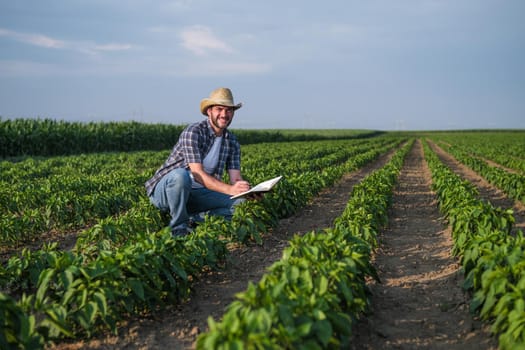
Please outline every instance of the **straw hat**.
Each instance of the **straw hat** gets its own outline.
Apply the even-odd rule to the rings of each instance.
[[[217,105],[232,107],[235,109],[233,110],[239,109],[242,105],[242,103],[234,104],[233,96],[231,90],[227,88],[218,88],[211,92],[209,98],[205,98],[201,100],[200,107],[201,113],[207,117],[207,109],[212,106]]]

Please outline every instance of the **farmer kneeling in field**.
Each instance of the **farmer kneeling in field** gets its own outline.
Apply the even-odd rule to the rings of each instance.
[[[234,207],[244,199],[230,199],[231,196],[250,190],[250,184],[242,178],[240,168],[240,145],[236,138],[227,128],[232,122],[235,111],[241,107],[243,103],[235,104],[230,89],[226,88],[219,88],[211,92],[209,98],[202,99],[200,106],[200,112],[208,118],[188,126],[183,130],[169,157],[165,162],[145,184],[146,190],[151,202],[159,209],[170,213],[171,217],[170,226],[174,235],[185,235],[189,232],[190,217],[198,217],[198,213],[207,213],[211,215],[220,215],[229,220],[233,216]],[[227,168],[230,184],[221,181],[222,174]]]

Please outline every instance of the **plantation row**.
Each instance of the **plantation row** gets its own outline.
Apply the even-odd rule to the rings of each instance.
[[[62,121],[50,119],[4,119],[0,118],[0,158],[27,156],[50,156],[117,151],[126,152],[144,150],[162,150],[172,147],[185,125],[159,124],[153,124],[134,122],[93,122],[87,123]],[[313,140],[342,139],[370,137],[382,134],[376,131],[343,130],[313,131],[294,130],[290,131],[270,130],[236,130],[235,133],[242,145],[264,142],[283,142]]]
[[[432,139],[439,140],[444,143],[451,145],[463,153],[467,153],[475,157],[491,160],[501,165],[515,170],[523,175],[525,172],[525,134],[522,130],[513,132],[509,131],[508,132],[458,133],[431,134]]]
[[[525,175],[518,173],[511,173],[499,167],[491,166],[484,160],[470,155],[468,151],[454,147],[448,147],[447,150],[458,160],[476,172],[483,177],[490,183],[502,190],[508,197],[525,203]],[[523,163],[525,166],[525,159],[522,163],[514,162],[513,164],[517,165]]]
[[[2,215],[0,223],[0,243],[14,245],[37,238],[43,233],[52,230],[62,231],[79,229],[86,226],[91,226],[99,220],[129,211],[139,204],[142,211],[148,204],[143,185],[157,166],[162,163],[166,156],[164,152],[139,152],[135,153],[104,154],[60,157],[39,161],[31,159],[15,163],[3,161],[0,173],[0,211]],[[301,174],[302,181],[310,181],[313,188],[323,185],[313,183],[317,172],[365,152],[374,147],[381,147],[390,140],[386,139],[376,139],[372,142],[364,140],[324,142],[322,147],[309,148],[307,143],[283,143],[246,146],[242,170],[253,184],[279,174],[293,175],[290,179]],[[290,204],[290,211],[302,203]],[[307,161],[304,157],[306,153],[312,160]]]
[[[286,176],[273,192],[259,202],[248,202],[239,207],[231,223],[210,217],[189,237],[174,239],[164,227],[168,221],[147,201],[142,184],[166,157],[168,152],[144,152],[59,157],[39,160],[29,159],[15,163],[4,161],[1,168],[1,215],[1,246],[19,246],[48,232],[80,231],[73,251],[61,251],[55,243],[36,251],[24,250],[0,266],[0,348],[41,348],[47,343],[64,338],[88,337],[106,329],[117,331],[118,322],[130,315],[150,312],[161,305],[180,301],[191,293],[192,282],[205,269],[220,269],[228,253],[226,246],[229,242],[260,241],[260,234],[305,204],[321,189],[332,184],[345,173],[357,169],[404,140],[382,136],[374,139],[260,144],[243,147],[243,173],[253,183],[278,175]],[[377,246],[375,235],[385,222],[391,192],[408,146],[400,150],[386,167],[373,174],[355,188],[344,214],[334,222],[333,228],[294,239],[282,258],[258,284],[253,285],[231,306],[221,322],[210,321],[210,332],[199,336],[198,347],[250,344],[263,347],[310,345],[316,347],[344,346],[349,339],[352,323],[367,306],[365,278],[376,275],[369,261],[370,252]],[[525,287],[522,233],[510,235],[513,219],[511,212],[493,208],[476,199],[471,186],[454,177],[449,170],[432,170],[435,189],[440,197],[440,207],[453,225],[456,255],[460,256],[466,273],[466,287],[475,291],[472,309],[494,324],[493,331],[500,335],[500,346],[506,350],[524,344],[523,300]],[[432,168],[443,169],[442,165],[426,147],[426,157]],[[476,152],[465,143],[462,153],[465,161]],[[449,140],[450,147],[459,147]]]
[[[508,197],[525,203],[525,134],[522,132],[507,132],[505,133],[477,133],[447,134],[432,135],[432,139],[440,143],[443,148],[461,162],[482,176],[489,182],[503,191]],[[487,161],[492,161],[500,165],[499,167],[491,165]],[[508,168],[509,170],[503,169],[501,166]]]
[[[118,321],[130,314],[149,312],[165,302],[175,302],[189,295],[192,281],[205,268],[219,269],[227,253],[226,244],[230,241],[260,240],[260,233],[276,223],[278,219],[292,214],[322,188],[330,185],[344,173],[358,168],[400,143],[400,139],[378,138],[363,141],[333,141],[316,144],[304,143],[256,145],[244,147],[243,172],[252,183],[278,174],[286,176],[274,193],[266,196],[262,201],[243,203],[236,212],[231,223],[217,218],[208,218],[192,235],[182,238],[173,238],[168,230],[163,229],[167,222],[139,190],[152,171],[165,159],[166,155],[144,152],[121,155],[108,154],[92,156],[68,157],[38,161],[28,160],[13,164],[11,169],[6,168],[4,185],[24,193],[24,181],[16,179],[29,179],[40,184],[25,192],[28,197],[41,188],[46,189],[37,196],[56,195],[73,207],[75,216],[67,215],[53,217],[54,229],[75,227],[88,223],[88,228],[80,232],[73,251],[60,251],[56,244],[50,244],[37,251],[23,250],[21,254],[13,256],[0,270],[0,305],[3,316],[0,337],[0,346],[8,348],[14,344],[36,349],[51,341],[64,337],[85,337],[105,329],[116,330]],[[139,196],[130,203],[120,207],[111,215],[95,213],[84,199],[93,195],[93,191],[105,199],[114,196],[113,187],[103,185],[113,177],[124,192]],[[23,218],[25,213],[31,212],[34,220],[46,209],[44,200],[29,208],[23,205],[33,205],[30,200],[19,201],[5,197],[9,205],[2,209],[12,216]],[[315,157],[315,161],[303,162],[305,158]],[[9,243],[13,239],[9,236],[2,238]],[[32,232],[28,238],[38,236],[38,232]],[[93,161],[88,167],[80,165]],[[272,163],[275,158],[284,161]]]
[[[116,151],[159,150],[171,147],[184,126],[156,124],[149,124],[134,122],[87,123],[59,121],[50,119],[26,119],[4,120],[0,119],[0,157],[33,156],[50,156],[99,152]]]
[[[250,284],[246,291],[238,295],[237,300],[230,305],[221,322],[209,319],[209,331],[200,335],[197,342],[197,349],[306,349],[349,348],[353,324],[369,305],[366,282],[367,277],[378,277],[370,261],[372,250],[378,246],[377,234],[386,223],[393,189],[405,156],[414,142],[410,142],[397,152],[386,166],[370,175],[354,188],[344,212],[335,221],[333,227],[320,231],[312,231],[302,236],[296,236],[285,250],[281,260],[273,264],[257,284]]]
[[[370,261],[370,253],[377,245],[377,234],[386,222],[390,197],[408,146],[399,151],[388,165],[370,175],[355,187],[343,214],[335,220],[333,228],[311,232],[301,237],[295,237],[284,252],[281,260],[275,263],[257,284],[251,284],[228,308],[220,322],[209,319],[209,331],[198,336],[197,349],[260,348],[270,349],[291,348],[348,348],[354,322],[365,311],[368,304],[365,281],[367,277],[377,277]],[[512,236],[514,219],[510,210],[493,208],[490,204],[479,200],[473,185],[466,183],[440,162],[437,156],[425,144],[425,156],[431,169],[434,189],[437,194],[441,210],[451,223],[454,242],[453,253],[460,258],[465,274],[465,289],[475,293],[470,309],[492,324],[492,331],[499,336],[499,346],[502,350],[525,348],[525,242],[522,231]]]
[[[478,199],[478,192],[473,185],[464,181],[441,163],[437,156],[425,145],[425,156],[432,172],[433,188],[437,193],[440,209],[450,222],[454,244],[453,253],[460,258],[465,275],[464,288],[473,292],[474,296],[470,306],[472,312],[478,312],[481,317],[492,324],[491,331],[499,335],[499,348],[505,350],[525,348],[525,241],[522,231],[518,231],[515,235],[511,234],[515,220],[510,209],[494,208],[490,203]]]

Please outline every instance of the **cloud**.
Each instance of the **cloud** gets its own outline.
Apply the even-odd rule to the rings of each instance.
[[[29,34],[21,33],[13,31],[6,29],[0,28],[0,36],[3,36],[28,44],[41,47],[56,49],[64,48],[66,45],[64,41],[55,39],[41,34]]]
[[[95,45],[91,48],[96,51],[124,51],[129,50],[134,48],[134,46],[129,44],[110,43],[110,44],[99,45]]]
[[[237,50],[216,35],[209,26],[194,25],[183,28],[161,26],[147,28],[150,33],[159,34],[160,38],[156,38],[144,46],[118,42],[103,43],[90,40],[62,40],[39,34],[27,34],[7,29],[0,28],[0,39],[3,37],[41,48],[52,48],[63,52],[59,54],[71,53],[58,62],[52,61],[59,56],[52,56],[51,60],[47,59],[41,60],[34,54],[28,57],[21,56],[11,60],[0,61],[0,76],[46,76],[50,75],[77,76],[88,74],[119,74],[132,73],[153,75],[192,76],[209,76],[262,74],[270,72],[273,65],[272,60],[246,56],[243,50]],[[115,55],[121,52],[125,53],[137,49],[146,52],[138,62],[136,54],[126,55]],[[166,44],[166,40],[172,42],[175,36],[179,42],[179,48]],[[254,37],[243,35],[241,43],[252,42]],[[158,39],[161,41],[162,54],[158,54]],[[190,57],[180,54],[181,49],[186,50]],[[167,55],[166,50],[170,47],[176,50]],[[234,36],[231,40],[239,43],[239,37]]]
[[[132,49],[136,46],[129,44],[115,43],[101,44],[85,41],[66,41],[57,39],[44,35],[36,33],[22,33],[2,28],[0,28],[0,35],[23,43],[35,46],[54,49],[66,49],[86,53],[90,53],[94,54],[98,52],[106,52],[123,51]]]
[[[212,51],[227,53],[231,53],[235,51],[230,46],[220,39],[212,32],[210,28],[205,26],[196,25],[183,29],[180,35],[182,39],[182,46],[188,50],[199,56],[203,56]]]

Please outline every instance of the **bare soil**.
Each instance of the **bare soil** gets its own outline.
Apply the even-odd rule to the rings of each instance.
[[[481,322],[469,314],[469,297],[462,289],[463,275],[457,260],[450,253],[453,244],[450,231],[439,212],[435,196],[431,189],[431,176],[423,156],[421,143],[417,142],[406,160],[394,193],[389,225],[381,236],[381,247],[376,253],[374,262],[382,283],[372,283],[371,313],[358,324],[354,331],[353,349],[497,349],[496,341]]]
[[[380,236],[381,246],[374,254],[374,262],[382,283],[370,283],[372,310],[354,328],[354,349],[497,349],[496,341],[481,322],[468,313],[469,296],[461,289],[463,277],[456,258],[450,255],[452,244],[449,230],[438,210],[436,199],[430,188],[431,182],[430,174],[424,160],[420,141],[418,141],[406,159],[394,196],[388,225]],[[167,308],[147,317],[130,320],[120,327],[118,336],[107,335],[90,340],[57,344],[49,349],[193,349],[198,334],[207,330],[207,320],[209,316],[219,321],[225,309],[235,298],[235,294],[246,289],[248,282],[257,282],[272,263],[281,258],[282,252],[293,235],[329,227],[344,210],[353,186],[374,170],[384,165],[391,155],[387,154],[368,166],[345,176],[333,187],[325,190],[306,207],[295,215],[280,221],[279,225],[263,236],[263,244],[231,247],[231,257],[224,271],[211,272],[199,277],[190,300]],[[488,199],[499,198],[502,202],[505,198],[490,191],[491,186],[480,180],[476,174],[461,166],[451,157],[435,146],[444,160],[466,179],[487,190],[481,195]],[[518,213],[517,221],[523,223],[524,210]]]

